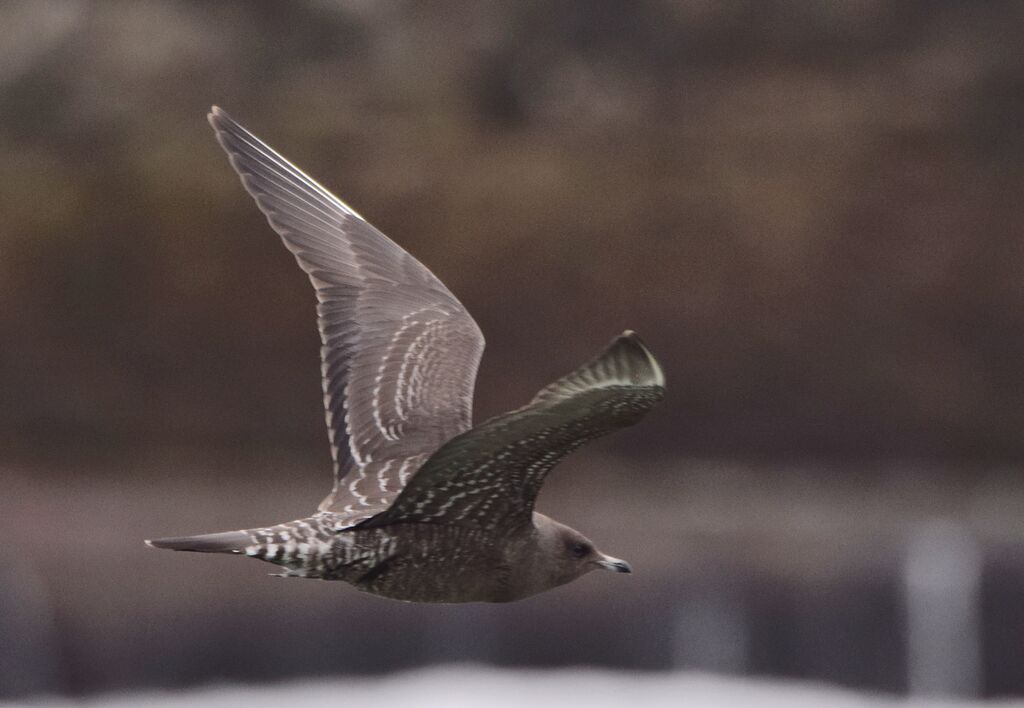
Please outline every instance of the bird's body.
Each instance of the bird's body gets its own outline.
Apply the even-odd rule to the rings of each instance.
[[[664,396],[664,377],[656,360],[631,331],[619,336],[597,357],[542,390],[528,405],[472,427],[471,418],[472,388],[484,341],[478,327],[455,297],[422,265],[331,194],[215,107],[208,118],[243,183],[310,278],[317,293],[325,409],[335,469],[335,485],[314,516],[269,527],[149,541],[154,547],[188,551],[243,554],[282,566],[284,576],[346,581],[364,592],[401,600],[424,602],[500,602],[520,599],[570,581],[596,568],[629,573],[627,563],[600,553],[582,534],[534,511],[534,501],[547,473],[568,453],[589,440],[635,422]]]
[[[283,576],[345,581],[364,592],[394,599],[417,602],[500,602],[521,599],[552,587],[549,575],[536,576],[534,560],[545,544],[545,527],[560,530],[561,525],[536,512],[534,526],[529,531],[503,535],[478,529],[442,524],[404,523],[371,528],[352,527],[336,531],[338,521],[332,514],[322,514],[270,527],[158,541],[159,547],[195,551],[243,554],[281,566]],[[574,564],[569,564],[562,583],[575,579]],[[612,559],[610,563],[618,563],[616,570],[623,573],[628,566]]]

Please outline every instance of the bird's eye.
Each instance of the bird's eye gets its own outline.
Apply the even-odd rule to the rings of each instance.
[[[589,546],[583,543],[575,543],[570,547],[570,551],[573,556],[577,558],[582,558],[588,554],[590,550]]]

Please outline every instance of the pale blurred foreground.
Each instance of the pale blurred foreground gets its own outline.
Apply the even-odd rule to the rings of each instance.
[[[910,707],[965,708],[972,706],[1024,706],[1024,700],[987,702],[931,700],[902,700],[797,682],[740,679],[686,672],[664,673],[630,673],[575,669],[555,671],[518,671],[459,666],[410,672],[383,679],[349,679],[295,682],[270,686],[217,686],[178,692],[145,692],[102,695],[83,702],[60,699],[44,699],[27,703],[38,708],[79,705],[119,707],[123,706],[249,708],[274,707],[283,705],[309,707],[346,705],[401,706],[460,708],[519,706],[532,707],[584,705],[590,708],[617,707],[631,705],[649,707],[726,708],[733,705],[754,708],[842,708],[904,706]]]

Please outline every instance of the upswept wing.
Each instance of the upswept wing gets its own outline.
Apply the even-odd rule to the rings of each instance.
[[[207,117],[243,184],[310,279],[316,292],[325,409],[335,475],[333,490],[320,505],[320,510],[341,514],[343,523],[352,524],[387,508],[416,469],[447,440],[470,428],[473,385],[485,341],[478,327],[463,306],[429,270],[345,204],[215,106]]]
[[[365,527],[407,522],[461,525],[497,532],[514,529],[531,521],[534,502],[547,473],[566,455],[586,442],[637,422],[665,395],[665,381],[661,367],[636,334],[628,331],[617,337],[603,353],[567,376],[544,388],[527,406],[492,419],[448,441],[418,471],[388,510],[362,523]]]

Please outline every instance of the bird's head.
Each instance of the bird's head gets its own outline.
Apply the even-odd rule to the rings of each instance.
[[[607,555],[598,550],[592,541],[578,531],[538,513],[534,513],[534,525],[536,529],[536,547],[540,557],[540,562],[536,564],[535,582],[546,586],[536,589],[539,591],[569,582],[593,570],[607,570],[619,573],[631,573],[631,567],[627,562]]]

